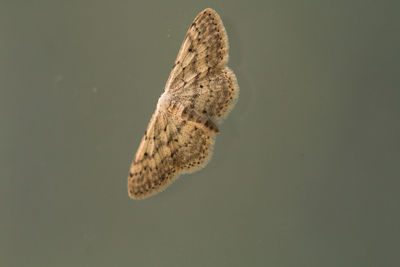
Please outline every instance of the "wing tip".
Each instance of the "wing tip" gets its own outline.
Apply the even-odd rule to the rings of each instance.
[[[176,172],[163,182],[154,187],[143,188],[143,185],[140,190],[136,190],[134,189],[138,187],[134,185],[134,184],[133,180],[131,176],[128,177],[128,194],[130,198],[136,200],[140,200],[148,198],[153,196],[163,191],[179,178],[180,174],[179,170],[178,172]]]
[[[207,8],[203,10],[198,16],[200,16],[206,13],[207,14],[210,16],[214,17],[214,18],[219,26],[220,33],[222,34],[222,40],[225,52],[224,59],[217,65],[220,66],[225,66],[228,64],[229,58],[229,50],[230,48],[229,41],[226,29],[224,24],[220,16],[214,9],[210,8]]]

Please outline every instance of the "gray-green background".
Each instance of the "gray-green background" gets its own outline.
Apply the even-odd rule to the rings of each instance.
[[[10,1],[0,0],[0,266],[325,266],[399,266],[400,218],[400,106],[400,37],[399,1],[164,1]],[[183,176],[163,193],[144,201],[133,201],[128,198],[126,183],[130,163],[163,88],[185,32],[196,15],[205,7],[213,7],[221,16],[227,29],[231,45],[229,66],[235,71],[241,89],[238,104],[221,127],[211,163],[199,172]]]

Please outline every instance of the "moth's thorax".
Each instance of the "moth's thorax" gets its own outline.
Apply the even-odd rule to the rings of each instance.
[[[159,110],[161,110],[167,112],[176,112],[180,107],[181,106],[171,95],[166,92],[164,92],[160,97],[157,105]]]
[[[158,104],[157,105],[159,109],[167,109],[169,105],[170,106],[172,101],[169,95],[165,92],[160,96],[160,97],[158,101]]]

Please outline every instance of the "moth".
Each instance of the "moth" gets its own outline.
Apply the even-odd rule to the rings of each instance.
[[[189,28],[177,56],[166,84],[164,92],[159,98],[156,109],[149,123],[130,168],[128,180],[128,192],[130,197],[134,199],[143,199],[162,191],[183,173],[192,172],[206,165],[211,156],[215,138],[219,131],[217,124],[228,114],[233,107],[238,97],[239,89],[235,75],[227,66],[229,45],[227,35],[221,19],[214,9],[207,8],[198,14]]]

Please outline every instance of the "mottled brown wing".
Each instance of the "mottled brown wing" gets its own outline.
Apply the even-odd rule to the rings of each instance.
[[[228,60],[228,53],[229,47],[226,32],[222,22],[218,14],[212,9],[208,8],[201,12],[194,20],[186,34],[185,38],[182,44],[166,85],[166,91],[170,90],[172,91],[181,90],[188,87],[193,83],[195,83],[216,69],[225,67]]]
[[[238,97],[239,89],[234,73],[227,67],[221,70],[213,71],[203,78],[199,80],[197,84],[193,84],[181,93],[174,94],[174,98],[183,105],[192,109],[201,114],[217,121],[226,116],[234,106]]]
[[[221,20],[217,13],[211,9],[206,9],[197,16],[188,31],[181,47],[167,83],[166,91],[171,94],[174,98],[185,106],[212,119],[219,119],[227,115],[234,105],[239,93],[239,88],[234,74],[227,66],[229,45],[225,29]]]
[[[131,166],[128,181],[128,189],[130,197],[136,199],[143,199],[161,191],[175,180],[183,172],[193,171],[205,165],[210,157],[214,141],[213,136],[216,134],[207,128],[201,127],[195,123],[190,121],[184,121],[179,118],[161,111],[156,110],[142,139],[141,143]]]

